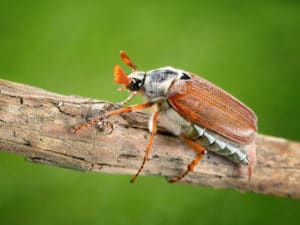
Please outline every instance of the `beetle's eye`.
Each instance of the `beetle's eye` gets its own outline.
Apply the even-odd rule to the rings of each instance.
[[[138,79],[133,78],[133,81],[129,84],[128,88],[132,91],[136,91],[140,89],[141,89],[142,85],[143,85],[143,81]]]
[[[180,79],[185,80],[191,79],[190,76],[185,73],[183,73],[181,77],[180,78]]]

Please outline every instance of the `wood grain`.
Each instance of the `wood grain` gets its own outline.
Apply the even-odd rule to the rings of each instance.
[[[148,114],[139,112],[113,117],[107,121],[113,125],[113,129],[108,127],[103,129],[95,128],[89,128],[81,131],[77,134],[71,133],[71,128],[85,122],[89,118],[119,107],[118,105],[103,101],[75,96],[66,96],[50,92],[30,86],[0,79],[0,150],[24,155],[29,161],[63,167],[75,170],[123,174],[135,174],[142,161],[148,135],[147,126]],[[224,158],[209,152],[198,166],[181,183],[218,188],[231,188],[243,191],[248,191],[277,196],[284,196],[294,198],[300,198],[300,143],[265,135],[259,135],[256,140],[257,148],[257,164],[250,185],[247,178],[247,167],[238,166]],[[177,176],[185,169],[187,165],[194,157],[196,153],[183,144],[178,138],[172,136],[159,127],[159,132],[155,138],[153,147],[151,151],[149,160],[146,164],[142,174],[169,177]]]

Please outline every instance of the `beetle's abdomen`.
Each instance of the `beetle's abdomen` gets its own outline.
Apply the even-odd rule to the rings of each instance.
[[[164,127],[175,135],[178,136],[185,136],[189,137],[193,139],[202,146],[206,148],[208,151],[212,151],[218,154],[226,157],[232,161],[238,163],[249,164],[248,149],[250,145],[243,145],[236,143],[209,130],[203,128],[186,120],[186,119],[177,113],[174,109],[170,107],[166,101],[155,105],[159,108],[156,110],[160,111],[159,117],[160,125]]]
[[[199,135],[196,141],[198,143],[207,149],[207,150],[212,151],[220,155],[222,155],[226,157],[232,161],[237,163],[248,164],[249,164],[248,154],[247,153],[248,149],[248,145],[241,145],[232,141],[229,140],[213,132],[205,129],[197,125],[193,125]]]

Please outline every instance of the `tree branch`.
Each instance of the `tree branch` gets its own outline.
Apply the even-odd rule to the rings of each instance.
[[[0,79],[0,150],[16,153],[23,155],[30,161],[53,165],[83,171],[105,172],[110,173],[134,174],[141,164],[148,136],[147,126],[148,114],[138,112],[110,118],[108,122],[113,125],[113,130],[109,127],[103,129],[91,128],[83,130],[76,134],[71,133],[72,127],[86,122],[87,117],[92,117],[119,107],[118,105],[99,100],[84,98],[76,96],[64,96],[33,87]],[[286,196],[294,198],[300,198],[300,143],[292,142],[281,138],[259,135],[257,139],[257,165],[249,185],[246,166],[238,166],[224,158],[209,152],[193,172],[180,182],[184,183],[219,188],[232,188],[244,191],[248,191],[279,196]],[[194,157],[196,153],[184,145],[179,139],[168,134],[160,128],[160,132],[156,135],[149,159],[142,174],[147,175],[157,175],[171,177],[179,175]]]

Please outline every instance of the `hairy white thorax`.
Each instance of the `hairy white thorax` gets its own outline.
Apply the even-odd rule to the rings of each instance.
[[[147,100],[151,102],[156,102],[166,98],[166,95],[171,85],[178,77],[180,73],[177,69],[168,66],[166,67],[165,67],[149,71],[146,74],[144,86],[144,94]]]

